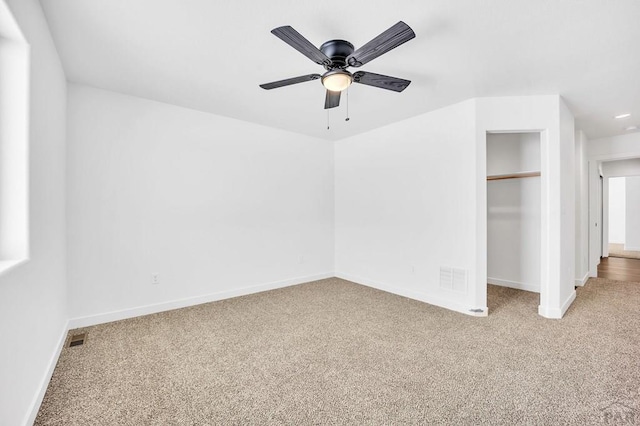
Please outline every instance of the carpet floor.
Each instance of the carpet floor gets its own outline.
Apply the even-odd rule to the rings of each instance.
[[[636,259],[640,259],[640,251],[632,251],[624,249],[624,244],[609,243],[609,256]]]
[[[577,299],[562,320],[548,320],[537,315],[538,294],[489,285],[489,317],[475,318],[338,279],[326,280],[75,330],[88,333],[84,345],[63,349],[35,423],[42,425],[375,424],[519,424],[534,425],[571,424],[640,424],[640,285],[594,278],[578,291]]]

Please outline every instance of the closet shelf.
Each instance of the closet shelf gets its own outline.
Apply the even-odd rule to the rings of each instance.
[[[525,172],[520,172],[505,174],[493,175],[487,176],[487,181],[496,180],[510,179],[530,177],[536,177],[541,175],[541,171],[523,171]]]

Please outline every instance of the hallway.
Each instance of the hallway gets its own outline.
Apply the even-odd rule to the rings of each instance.
[[[598,278],[603,278],[615,280],[625,281],[640,282],[640,259],[634,259],[614,257],[609,257],[605,258],[601,258],[601,262],[598,266]]]

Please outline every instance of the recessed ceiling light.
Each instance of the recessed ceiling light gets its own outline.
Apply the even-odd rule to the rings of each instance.
[[[624,113],[626,114],[621,114],[614,117],[616,119],[622,119],[630,117],[632,115],[629,113]]]
[[[638,130],[638,126],[630,126],[625,129],[627,131],[631,131]]]

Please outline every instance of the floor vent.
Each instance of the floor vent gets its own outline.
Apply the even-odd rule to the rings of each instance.
[[[83,333],[82,334],[72,335],[69,345],[69,347],[71,347],[83,345],[84,342],[87,334]]]

